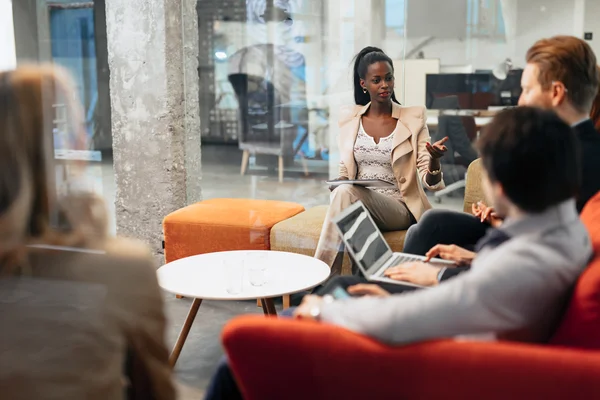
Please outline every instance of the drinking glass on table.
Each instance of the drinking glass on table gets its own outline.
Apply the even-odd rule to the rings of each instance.
[[[267,281],[266,260],[266,254],[258,252],[251,255],[246,261],[248,273],[249,280],[252,286],[260,286],[264,285]]]

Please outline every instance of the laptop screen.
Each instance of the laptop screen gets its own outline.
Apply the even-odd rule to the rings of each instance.
[[[344,237],[345,243],[351,248],[351,252],[354,256],[356,262],[360,263],[364,269],[368,270],[380,259],[391,251],[386,242],[366,210],[362,205],[353,208],[353,210],[342,218],[335,221]]]

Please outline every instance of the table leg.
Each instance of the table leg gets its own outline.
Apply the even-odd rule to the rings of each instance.
[[[176,343],[169,358],[169,363],[171,367],[174,367],[180,354],[184,344],[186,340],[192,325],[202,302],[202,299],[197,299],[196,297],[193,301],[183,326],[181,330]]]
[[[269,315],[269,310],[266,302],[261,299],[258,299],[257,301],[259,305],[259,307],[262,307],[264,315],[267,316]]]
[[[284,296],[283,297],[283,308],[284,310],[290,307],[291,299],[290,295],[286,295]]]
[[[262,298],[261,301],[263,309],[264,314],[267,316],[271,315],[273,316],[277,316],[277,313],[275,308],[274,303],[272,298]]]
[[[273,299],[267,299],[267,305],[269,309],[270,315],[275,316],[277,316],[277,312],[275,307]]]

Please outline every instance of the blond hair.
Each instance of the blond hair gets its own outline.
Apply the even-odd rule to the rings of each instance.
[[[78,193],[58,192],[55,184],[56,168],[54,157],[53,131],[56,118],[56,104],[63,104],[68,117],[64,126],[71,149],[87,149],[82,109],[78,102],[73,83],[65,71],[55,66],[24,66],[12,71],[0,73],[0,272],[23,262],[27,244],[42,244],[68,246],[90,246],[96,239],[106,237],[107,233],[106,213],[103,203],[90,193]]]

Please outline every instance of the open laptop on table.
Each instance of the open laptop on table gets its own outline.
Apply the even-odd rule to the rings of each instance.
[[[421,287],[422,286],[400,281],[393,280],[384,276],[384,272],[389,268],[407,262],[425,261],[425,257],[403,253],[394,253],[391,249],[363,203],[358,201],[338,215],[333,221],[341,235],[349,253],[368,281],[378,281],[402,285]],[[444,267],[455,266],[454,262],[436,259],[429,261],[430,264]]]

